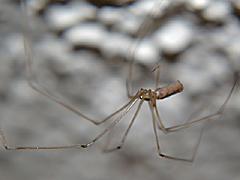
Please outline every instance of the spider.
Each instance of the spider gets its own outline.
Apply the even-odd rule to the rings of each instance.
[[[147,102],[151,112],[153,129],[154,134],[156,142],[157,151],[159,156],[163,158],[175,160],[191,162],[194,160],[200,141],[202,134],[202,130],[197,143],[194,152],[191,158],[184,158],[176,157],[166,154],[162,152],[159,140],[158,131],[159,130],[166,134],[188,128],[198,123],[202,122],[206,122],[212,119],[217,117],[223,113],[226,106],[235,88],[238,83],[239,77],[239,73],[234,73],[234,81],[229,93],[223,103],[216,112],[213,113],[198,119],[191,119],[182,124],[169,127],[165,127],[160,115],[157,105],[157,101],[164,99],[182,92],[184,88],[183,84],[178,80],[175,82],[163,87],[159,87],[160,77],[160,67],[159,65],[154,68],[153,71],[156,71],[156,80],[155,89],[144,89],[142,88],[133,95],[131,94],[132,88],[133,60],[131,62],[129,66],[129,75],[127,81],[127,93],[130,100],[116,111],[111,114],[104,119],[100,121],[95,120],[85,115],[72,105],[67,104],[58,98],[50,94],[46,91],[33,79],[33,75],[32,66],[33,62],[32,47],[28,37],[26,32],[24,35],[24,46],[26,57],[27,81],[29,85],[33,90],[76,114],[82,118],[96,125],[104,124],[107,121],[112,120],[108,127],[106,128],[92,140],[90,142],[83,144],[73,144],[58,146],[10,146],[3,132],[0,129],[0,142],[6,150],[46,150],[69,149],[78,149],[87,148],[91,146],[114,128],[133,107],[139,102],[136,110],[125,132],[124,133],[120,143],[118,146],[103,150],[106,152],[111,152],[122,148],[127,137],[139,113],[144,102]]]

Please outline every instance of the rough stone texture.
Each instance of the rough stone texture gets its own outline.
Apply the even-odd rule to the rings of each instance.
[[[136,0],[100,0],[102,1],[96,0],[88,0],[89,2],[94,4],[98,6],[105,6],[109,5],[116,6],[120,6],[130,3],[134,2]]]
[[[184,92],[180,94],[159,102],[160,113],[166,126],[176,125],[189,118],[191,112],[197,111],[202,104],[205,108],[198,116],[214,112],[222,103],[232,86],[233,70],[240,70],[239,51],[239,39],[240,35],[239,18],[236,12],[238,1],[225,1],[205,0],[201,2],[185,0],[169,2],[165,4],[157,0],[152,13],[150,6],[154,5],[154,1],[140,0],[128,6],[120,7],[106,7],[96,8],[86,2],[81,2],[85,7],[89,6],[96,10],[96,16],[84,16],[84,11],[79,11],[80,21],[64,22],[65,26],[55,26],[48,14],[53,7],[60,7],[71,13],[71,3],[76,3],[81,1],[47,1],[40,3],[31,1],[30,6],[35,17],[29,18],[29,23],[32,29],[28,34],[32,42],[34,61],[34,71],[39,83],[52,94],[75,106],[87,115],[100,120],[127,102],[125,83],[129,61],[133,58],[137,61],[134,66],[134,89],[141,87],[154,88],[154,74],[150,71],[160,62],[161,74],[161,86],[179,80],[184,84]],[[44,151],[34,152],[9,152],[1,148],[0,155],[0,178],[8,180],[41,180],[46,179],[57,180],[74,179],[95,180],[128,180],[155,180],[159,179],[200,180],[205,179],[218,180],[225,179],[238,180],[240,176],[240,146],[238,142],[240,125],[239,120],[240,95],[238,89],[228,104],[222,117],[206,124],[204,134],[195,160],[193,164],[163,159],[157,156],[149,109],[144,105],[126,141],[125,146],[121,150],[107,154],[100,152],[107,138],[105,138],[87,150]],[[57,145],[88,142],[104,129],[108,125],[95,126],[30,89],[26,82],[25,59],[21,31],[29,28],[23,22],[23,17],[18,4],[14,1],[0,1],[0,10],[0,127],[6,135],[10,144],[23,145]],[[168,135],[160,133],[161,145],[163,152],[178,156],[190,157],[198,138],[201,125],[186,130]],[[177,22],[180,26],[170,26],[174,44],[168,46],[179,51],[165,53],[164,48],[156,45],[155,33],[165,31],[171,22]],[[117,145],[133,114],[133,109],[114,130],[111,134],[112,145]],[[205,13],[209,20],[202,15],[207,11],[209,7],[217,9],[217,18]],[[185,38],[177,36],[179,29],[174,27],[182,27],[190,34]],[[149,20],[146,27],[136,31],[144,20]],[[71,34],[71,39],[66,35],[78,27],[82,33],[76,32]],[[126,17],[135,22],[130,23],[132,32],[128,23],[122,23]],[[217,3],[228,3],[227,7],[223,8]],[[105,32],[101,35],[96,29]],[[110,18],[111,11],[115,15]],[[153,22],[148,19],[154,17]],[[83,37],[83,30],[87,34]]]

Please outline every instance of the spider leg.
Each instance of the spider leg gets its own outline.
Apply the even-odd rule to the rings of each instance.
[[[127,136],[128,135],[131,128],[140,110],[144,101],[145,100],[141,100],[137,108],[136,112],[135,112],[133,117],[132,120],[131,120],[129,125],[128,125],[127,129],[124,134],[119,145],[113,148],[104,149],[104,152],[112,152],[116,150],[121,149],[124,144],[125,140],[126,140]]]
[[[156,115],[157,121],[157,125],[160,130],[165,134],[169,133],[172,131],[168,131],[168,130],[164,125],[162,120],[158,109],[156,105],[155,107],[153,107],[154,110]],[[201,108],[196,111],[193,112],[187,120],[186,122],[189,122],[193,117],[197,116],[198,113],[204,111],[202,110],[206,108],[205,102],[201,107]]]
[[[2,130],[0,128],[0,143],[5,149],[6,150],[49,150],[66,149],[76,149],[83,148],[83,145],[81,144],[74,144],[58,146],[11,146],[9,145],[5,136]],[[101,133],[97,139],[99,139],[103,134],[104,136],[106,130],[106,132],[108,131],[121,120],[124,115],[130,110],[137,101],[139,99],[136,97],[131,101],[131,105],[130,102],[127,108],[120,117],[115,120],[111,123],[110,127],[107,128],[104,132],[104,133]],[[90,144],[86,146],[88,146],[93,143],[88,143]],[[96,141],[95,139],[94,141]]]
[[[128,99],[129,98],[133,97],[132,96],[132,90],[133,92],[132,87],[132,81],[133,67],[134,60],[131,60],[130,64],[129,65],[128,77],[126,81],[126,87]]]
[[[24,49],[26,56],[26,65],[27,77],[27,81],[30,87],[31,88],[36,92],[62,106],[66,109],[72,112],[86,120],[96,125],[102,124],[103,123],[110,119],[117,114],[123,110],[130,104],[132,103],[132,101],[136,96],[131,96],[132,100],[113,113],[108,116],[100,121],[92,119],[85,115],[72,105],[68,104],[59,98],[53,95],[46,90],[32,77],[34,77],[33,68],[32,70],[33,58],[33,52],[31,43],[30,38],[27,31],[23,33],[24,35],[23,39],[24,43]],[[24,1],[22,1],[22,7],[25,13],[26,12],[27,12],[26,6]],[[25,15],[26,17],[24,18],[26,22],[25,23],[28,28],[26,29],[29,29],[29,25],[27,21],[28,21],[28,17],[29,16]]]
[[[153,106],[155,107],[151,106],[155,112],[157,119],[157,125],[160,130],[163,130],[161,131],[165,134],[169,133],[168,132],[163,123],[158,110],[157,107],[158,106]]]
[[[237,72],[234,76],[234,82],[232,87],[229,93],[223,103],[220,107],[216,112],[206,116],[198,119],[192,120],[192,117],[196,115],[199,111],[193,113],[190,117],[185,123],[178,125],[169,127],[165,127],[161,118],[159,112],[156,105],[153,108],[156,114],[157,120],[157,124],[159,129],[161,130],[166,134],[168,133],[177,131],[183,129],[188,128],[198,123],[206,121],[211,120],[216,117],[222,115],[223,111],[224,113],[225,108],[231,97],[234,91],[234,90],[239,83],[238,84],[239,78],[239,76]],[[204,108],[206,107],[203,107],[200,109]]]
[[[6,138],[2,130],[0,130],[0,142],[2,146],[3,146],[5,150],[30,150],[34,151],[39,150],[50,150],[67,149],[77,149],[81,148],[81,145],[79,144],[75,144],[59,146],[10,146],[7,142]]]
[[[201,122],[212,120],[212,119],[222,115],[224,111],[226,106],[232,95],[234,90],[238,83],[239,78],[240,77],[236,76],[235,77],[234,83],[228,95],[221,106],[220,107],[216,112],[206,116],[198,119],[192,120],[188,122],[178,125],[166,128],[166,129],[168,132],[172,132],[187,128],[191,127],[191,126]]]
[[[161,152],[160,144],[157,130],[156,123],[157,123],[156,116],[155,116],[153,107],[149,102],[149,107],[151,111],[152,117],[153,129],[155,137],[156,143],[158,154],[160,157],[173,160],[188,162],[193,162],[196,156],[197,151],[200,143],[203,132],[203,127],[202,129],[197,143],[194,149],[194,150],[193,154],[191,158],[181,158],[169,155],[166,154]]]
[[[128,103],[124,105],[119,109],[102,120],[101,121],[97,121],[90,118],[85,115],[81,112],[75,107],[71,105],[64,102],[55,96],[52,95],[42,88],[38,83],[33,80],[33,74],[31,65],[32,63],[32,53],[31,46],[27,43],[30,42],[26,40],[26,36],[25,35],[24,41],[24,45],[27,56],[27,64],[26,62],[27,68],[28,76],[27,80],[30,87],[35,91],[51,100],[69,110],[86,120],[89,121],[94,124],[97,125],[101,124],[112,118],[114,116],[123,110],[130,104],[131,104],[133,100],[137,95],[138,97],[137,93],[136,95],[131,97],[133,99],[128,102]]]
[[[154,67],[152,70],[152,72],[156,71],[155,87],[155,89],[159,88],[160,82],[160,68],[161,68],[160,64],[158,64],[155,66]]]
[[[95,122],[96,125],[98,125],[103,123],[111,119],[119,113],[121,112],[130,105],[137,99],[135,98],[138,98],[140,93],[139,92],[134,96],[132,96],[130,101],[126,104],[124,105],[113,113],[108,116],[104,119],[98,122]]]
[[[151,13],[150,13],[146,16],[144,18],[136,34],[137,34],[138,39],[134,42],[136,43],[131,44],[128,50],[127,56],[126,59],[130,61],[129,65],[128,76],[126,83],[127,95],[130,99],[131,98],[133,93],[132,82],[133,71],[133,67],[135,60],[135,55],[136,49],[144,39],[146,35],[154,24],[155,24],[155,19],[159,14],[160,9],[161,11],[161,6],[164,2],[165,4],[165,0],[161,0],[152,7]]]
[[[133,102],[129,105],[123,113],[112,122],[111,123],[105,130],[98,135],[91,141],[90,142],[85,144],[81,144],[81,147],[86,148],[92,145],[103,136],[108,132],[112,130],[114,126],[118,124],[127,113],[129,112],[139,99],[140,98],[136,97]]]

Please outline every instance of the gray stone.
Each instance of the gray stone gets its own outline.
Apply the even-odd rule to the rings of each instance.
[[[111,25],[119,23],[121,20],[122,22],[123,16],[126,12],[124,9],[121,9],[109,7],[104,7],[100,9],[97,14],[97,19],[101,22],[107,25]]]
[[[146,65],[148,65],[150,67],[159,62],[160,58],[160,51],[155,45],[153,41],[149,40],[143,40],[136,48],[134,55],[135,60],[140,63]]]
[[[92,6],[87,4],[81,3],[73,3],[66,6],[56,5],[54,5],[49,8],[48,9],[46,13],[46,17],[48,24],[52,29],[57,30],[64,30],[67,28],[71,27],[80,23],[86,20],[90,19],[94,19],[96,16],[96,9]]]
[[[170,21],[164,26],[154,33],[153,38],[155,40],[156,46],[158,46],[164,52],[170,54],[176,54],[181,52],[189,46],[193,40],[194,33],[192,25],[188,22],[183,20],[184,19],[173,19]]]
[[[158,17],[164,13],[164,9],[168,7],[169,6],[171,2],[166,0],[149,0],[147,1],[137,1],[136,3],[129,7],[129,11],[136,15],[141,17],[142,18],[147,17],[145,16],[151,15],[153,17]]]
[[[219,0],[215,1],[213,1],[205,8],[203,12],[203,16],[206,20],[216,22],[224,22],[229,16],[231,12],[231,6],[229,1]]]
[[[106,35],[106,31],[104,27],[97,23],[82,23],[82,24],[71,28],[64,33],[64,38],[70,43],[74,46],[85,46],[99,48],[102,44],[104,40]]]
[[[126,55],[128,52],[129,48],[132,43],[133,40],[129,37],[123,34],[117,33],[108,33],[103,42],[100,48],[101,48],[102,53],[107,57],[115,57],[119,56],[122,57],[126,57]]]
[[[129,34],[136,34],[138,30],[142,23],[142,19],[141,18],[130,13],[125,13],[124,12],[123,17],[120,21],[115,23],[114,28],[115,29],[118,31]]]
[[[186,0],[187,6],[188,8],[194,11],[199,11],[203,10],[208,6],[211,1],[212,0]]]

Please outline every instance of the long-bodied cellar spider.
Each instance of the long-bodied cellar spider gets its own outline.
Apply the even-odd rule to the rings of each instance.
[[[87,143],[83,144],[74,144],[59,146],[11,146],[8,142],[3,132],[4,131],[0,131],[0,139],[3,146],[6,150],[48,150],[67,149],[71,149],[88,148],[110,131],[121,121],[122,121],[125,115],[139,102],[136,110],[123,136],[119,145],[115,147],[109,149],[105,149],[106,152],[111,152],[122,148],[127,137],[140,111],[144,101],[148,103],[150,111],[151,111],[152,119],[153,130],[155,137],[157,149],[159,156],[169,159],[185,161],[193,161],[201,138],[202,130],[197,143],[193,155],[190,159],[188,159],[171,156],[162,152],[161,149],[159,140],[158,131],[159,130],[166,134],[171,132],[175,132],[184,129],[201,122],[205,122],[217,117],[223,113],[226,106],[234,90],[237,85],[239,78],[239,74],[234,72],[234,80],[233,85],[229,93],[223,103],[216,112],[200,118],[198,119],[191,119],[182,124],[169,127],[165,127],[165,126],[160,116],[157,105],[157,101],[168,97],[176,94],[182,92],[184,88],[182,83],[178,81],[164,87],[160,87],[160,69],[158,65],[154,70],[157,74],[156,79],[156,85],[155,89],[143,89],[138,90],[134,95],[132,92],[132,85],[133,63],[133,59],[130,63],[129,68],[129,76],[127,82],[127,93],[130,101],[114,112],[102,120],[95,120],[87,116],[71,105],[67,104],[61,100],[56,97],[51,95],[40,86],[33,78],[33,74],[32,68],[33,58],[32,47],[29,39],[27,33],[25,33],[24,38],[24,46],[26,57],[27,80],[30,87],[35,91],[50,99],[56,103],[71,111],[79,116],[84,119],[96,125],[99,125],[111,120],[113,120],[108,127],[94,138],[93,140]],[[141,26],[145,29],[145,23]],[[139,40],[140,42],[142,38],[140,36]],[[132,56],[132,51],[129,56]]]

